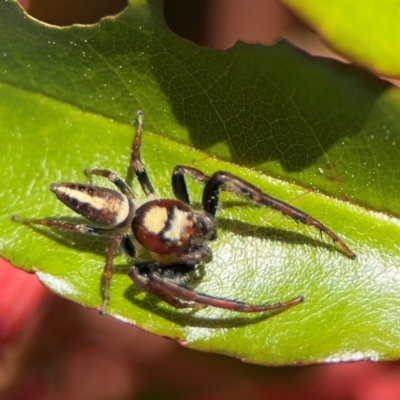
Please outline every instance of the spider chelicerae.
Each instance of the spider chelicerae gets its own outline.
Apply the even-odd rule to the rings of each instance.
[[[353,259],[356,255],[333,232],[316,219],[292,206],[268,195],[252,184],[228,172],[219,171],[209,176],[197,169],[182,165],[175,166],[172,176],[172,186],[176,199],[157,199],[153,188],[142,161],[140,152],[143,128],[143,113],[139,110],[136,115],[137,125],[131,152],[131,164],[147,200],[141,204],[126,183],[114,173],[105,169],[93,169],[84,171],[89,176],[95,175],[105,177],[114,184],[119,191],[90,184],[70,183],[50,184],[50,190],[67,206],[90,221],[103,227],[100,228],[88,225],[48,219],[33,219],[14,216],[12,220],[68,231],[99,235],[110,235],[111,239],[107,247],[103,278],[103,301],[99,312],[105,314],[110,295],[110,286],[113,273],[113,260],[120,245],[124,250],[132,264],[129,275],[139,288],[156,296],[176,308],[198,308],[210,306],[241,312],[260,312],[274,310],[282,310],[296,305],[303,301],[303,297],[299,296],[282,303],[257,305],[197,292],[184,284],[182,278],[192,271],[212,254],[207,242],[217,239],[217,228],[215,219],[218,208],[220,190],[231,192],[246,198],[258,205],[263,205],[279,211],[295,220],[315,227],[326,234],[343,249],[347,256]],[[191,207],[185,179],[185,174],[205,185],[202,197],[202,211],[194,211]],[[135,262],[137,242],[153,255],[153,260]]]

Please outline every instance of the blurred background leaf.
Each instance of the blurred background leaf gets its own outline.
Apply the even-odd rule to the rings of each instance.
[[[350,1],[342,0],[331,2],[320,2],[316,0],[283,0],[282,2],[287,5],[300,17],[306,22],[335,49],[357,64],[362,65],[380,75],[398,77],[400,76],[400,55],[396,50],[400,44],[399,7],[399,3],[395,0],[385,0],[377,2],[373,0],[361,1]]]

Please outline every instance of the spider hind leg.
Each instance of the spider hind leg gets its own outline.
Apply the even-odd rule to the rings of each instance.
[[[166,290],[165,290],[157,283],[157,279],[153,278],[156,276],[163,280],[170,280],[178,274],[184,274],[193,270],[195,266],[188,264],[179,264],[179,263],[170,265],[166,268],[161,269],[161,264],[153,261],[146,262],[142,262],[136,263],[129,273],[130,278],[144,291],[152,294],[174,307],[178,309],[187,308],[204,308],[202,304],[186,302],[182,301]]]
[[[286,302],[280,303],[256,305],[240,301],[212,296],[207,294],[200,293],[189,287],[180,284],[166,275],[165,271],[171,271],[176,268],[182,273],[186,273],[194,269],[194,265],[178,263],[165,266],[158,262],[150,261],[148,262],[136,263],[129,273],[130,278],[143,290],[156,296],[176,308],[201,308],[209,306],[245,313],[270,311],[277,310],[283,310],[299,304],[305,299],[301,296],[296,297]]]

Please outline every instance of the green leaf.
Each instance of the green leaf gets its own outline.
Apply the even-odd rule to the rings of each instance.
[[[400,77],[400,55],[398,50],[400,43],[399,4],[397,0],[384,0],[378,2],[374,0],[358,1],[352,1],[340,0],[328,2],[323,2],[316,0],[283,0],[291,9],[309,24],[333,47],[349,59],[383,76]]]
[[[193,348],[233,355],[252,362],[276,365],[369,359],[394,359],[399,357],[400,330],[397,323],[400,303],[398,294],[400,279],[398,243],[400,238],[398,190],[399,94],[395,88],[354,67],[307,56],[283,42],[271,47],[240,44],[225,52],[198,47],[173,35],[164,25],[160,1],[132,1],[124,13],[91,26],[75,26],[61,29],[42,24],[28,17],[14,1],[0,0],[0,106],[1,180],[0,251],[3,257],[28,270],[34,265],[42,282],[56,293],[92,308],[101,305],[101,278],[107,239],[12,223],[11,216],[64,218],[82,221],[54,197],[47,187],[53,182],[88,182],[82,171],[86,168],[108,168],[127,179],[137,194],[141,193],[128,168],[133,129],[130,125],[138,108],[145,112],[143,155],[150,177],[160,196],[171,197],[170,174],[175,164],[191,165],[209,174],[217,170],[227,170],[259,186],[265,192],[306,211],[327,225],[359,255],[353,262],[340,249],[312,228],[301,226],[269,209],[252,206],[228,193],[221,196],[224,204],[218,215],[219,239],[211,244],[214,257],[191,276],[191,283],[200,292],[257,303],[285,301],[302,294],[306,302],[284,312],[245,315],[209,307],[200,311],[176,310],[137,289],[127,275],[129,267],[123,256],[117,259],[108,313],[154,333],[176,339]],[[189,192],[197,205],[201,197],[201,187],[192,182]],[[106,180],[98,178],[96,184],[109,186]]]

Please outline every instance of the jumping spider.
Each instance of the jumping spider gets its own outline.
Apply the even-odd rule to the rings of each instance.
[[[154,256],[152,261],[133,262],[129,276],[141,289],[154,295],[176,308],[193,308],[211,306],[241,312],[259,312],[284,309],[299,304],[303,299],[302,295],[283,303],[255,305],[244,302],[199,293],[183,284],[179,277],[185,276],[204,260],[212,254],[207,242],[217,239],[217,230],[215,218],[218,207],[220,190],[229,191],[244,197],[258,205],[264,205],[279,211],[295,220],[315,227],[329,236],[332,240],[340,245],[348,257],[355,258],[355,254],[330,230],[314,218],[295,208],[262,192],[259,188],[228,172],[220,171],[208,176],[194,168],[181,165],[175,166],[172,176],[172,187],[177,200],[169,199],[156,199],[155,192],[147,174],[140,155],[143,127],[143,113],[138,110],[136,133],[133,141],[131,155],[131,165],[147,198],[142,206],[127,184],[111,171],[103,169],[85,170],[86,175],[96,175],[105,177],[118,188],[120,192],[90,184],[68,183],[50,184],[50,190],[67,206],[90,221],[98,224],[104,228],[49,219],[36,219],[13,217],[15,221],[40,225],[67,231],[112,236],[107,248],[104,270],[103,302],[99,313],[105,313],[109,299],[110,285],[113,273],[113,259],[120,245],[131,259],[137,255],[134,242],[138,242]],[[202,198],[202,211],[194,211],[191,207],[184,174],[205,185]]]

